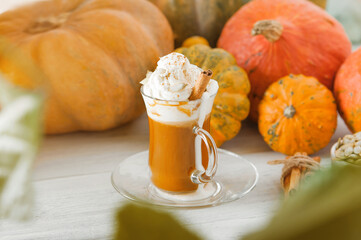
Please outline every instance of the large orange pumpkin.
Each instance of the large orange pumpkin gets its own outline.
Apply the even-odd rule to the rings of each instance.
[[[349,128],[353,132],[357,132],[361,131],[361,48],[350,55],[341,67],[337,74],[334,87],[334,93],[337,100],[339,111],[342,117],[345,121]]]
[[[337,126],[337,110],[335,100],[331,91],[329,90],[316,79],[312,77],[306,77],[302,75],[289,75],[272,84],[266,91],[264,97],[259,106],[259,130],[265,140],[273,150],[289,155],[293,155],[298,152],[305,152],[308,154],[313,154],[328,144]]]
[[[54,1],[41,2],[4,13],[0,15],[0,34],[20,49],[37,64],[46,77],[48,81],[35,81],[23,75],[22,70],[6,58],[2,57],[0,61],[0,70],[17,85],[28,88],[44,87],[48,94],[45,123],[47,133],[63,133],[81,130],[101,130],[108,129],[127,122],[140,115],[143,110],[143,105],[139,92],[139,82],[145,75],[147,70],[151,70],[155,67],[159,57],[173,50],[173,40],[172,31],[165,17],[154,5],[144,0],[75,0],[71,1],[53,0]],[[5,50],[8,54],[12,49]]]
[[[218,46],[232,53],[236,58],[239,65],[247,71],[251,82],[251,91],[250,95],[251,105],[251,116],[253,120],[257,120],[257,110],[259,102],[268,86],[282,77],[289,74],[302,74],[315,77],[330,89],[332,89],[334,77],[338,69],[351,51],[351,44],[342,26],[332,17],[320,8],[307,1],[301,0],[254,0],[243,7],[228,21],[219,39]]]

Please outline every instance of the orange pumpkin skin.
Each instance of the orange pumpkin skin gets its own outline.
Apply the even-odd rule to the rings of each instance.
[[[291,75],[280,79],[278,82],[273,83],[266,91],[264,97],[259,106],[259,130],[265,140],[273,150],[288,155],[292,155],[298,152],[305,152],[308,154],[312,154],[326,146],[329,142],[337,126],[337,107],[332,92],[329,90],[316,79],[312,77],[298,76]]]
[[[351,54],[344,63],[339,70],[336,77],[334,88],[334,93],[337,101],[340,114],[351,131],[355,133],[361,131],[361,69],[361,48]]]
[[[147,71],[154,69],[159,58],[173,50],[173,40],[172,31],[166,19],[160,11],[148,1],[142,0],[78,0],[70,1],[54,0],[26,6],[0,15],[0,35],[6,38],[21,50],[36,63],[47,79],[46,81],[37,81],[24,77],[18,67],[5,58],[0,59],[0,71],[16,84],[28,88],[35,88],[40,87],[46,89],[48,97],[46,105],[45,122],[46,133],[55,134],[81,130],[88,131],[97,131],[112,128],[134,119],[144,111],[139,91],[140,86],[139,82],[143,79]]]
[[[250,95],[251,105],[251,118],[256,121],[258,117],[257,111],[259,103],[263,96],[264,92],[271,83],[288,74],[302,74],[315,77],[328,88],[332,89],[334,77],[339,68],[351,51],[351,44],[342,26],[332,17],[320,8],[307,1],[301,0],[254,0],[243,7],[228,21],[219,39],[218,46],[232,53],[236,58],[239,65],[247,71],[252,87]],[[279,38],[273,38],[276,30],[271,28],[268,33],[259,31],[260,26],[255,24],[262,20],[273,20],[280,24]]]

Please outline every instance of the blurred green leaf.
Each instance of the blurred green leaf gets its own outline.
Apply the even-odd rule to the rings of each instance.
[[[354,240],[361,239],[361,168],[353,166],[334,166],[330,169],[321,171],[311,177],[301,184],[301,188],[294,196],[287,199],[271,221],[268,226],[258,232],[249,235],[243,238],[245,240],[261,240],[265,239],[270,240],[318,240],[322,239],[333,240]]]
[[[173,217],[169,214],[164,212],[160,212],[147,207],[141,207],[137,205],[127,205],[118,211],[117,216],[116,232],[113,240],[158,240],[162,239],[177,240],[197,240],[202,239],[185,228]]]
[[[0,218],[25,219],[29,217],[32,204],[31,184],[31,167],[39,146],[41,137],[42,104],[44,99],[38,94],[15,87],[9,83],[0,75],[0,104],[1,108],[0,115]]]

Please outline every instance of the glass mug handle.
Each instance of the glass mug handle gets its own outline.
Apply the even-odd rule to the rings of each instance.
[[[218,152],[216,144],[214,140],[208,132],[201,128],[197,126],[196,125],[193,129],[193,133],[200,137],[204,143],[207,149],[208,155],[208,166],[206,170],[205,171],[197,170],[197,169],[192,173],[191,178],[192,182],[198,184],[207,183],[212,181],[217,169],[218,165]]]

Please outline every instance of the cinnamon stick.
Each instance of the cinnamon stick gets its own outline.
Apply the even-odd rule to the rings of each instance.
[[[285,195],[292,195],[296,190],[302,178],[302,177],[310,170],[305,167],[293,167],[289,175],[290,176],[285,177],[284,181],[284,185]],[[320,163],[321,158],[319,157],[313,157],[312,159],[317,162]],[[305,156],[308,157],[307,153],[303,152],[304,153],[296,153],[295,155]],[[291,158],[289,157],[285,158],[287,159]]]
[[[322,158],[318,157],[314,157],[312,158],[307,155],[307,153],[296,153],[295,155],[286,157],[286,159],[282,160],[276,160],[267,162],[272,165],[277,164],[284,164],[284,167],[282,171],[281,182],[284,190],[285,196],[292,195],[296,191],[301,180],[307,173],[311,171],[319,168],[319,164]]]
[[[213,74],[214,73],[210,70],[208,70],[202,72],[197,80],[190,97],[189,96],[189,100],[193,100],[200,99],[202,96]]]
[[[289,185],[287,191],[284,191],[290,195],[292,195],[296,190],[301,179],[301,171],[300,169],[295,167],[296,168],[293,168],[289,177],[290,178],[289,183]]]

